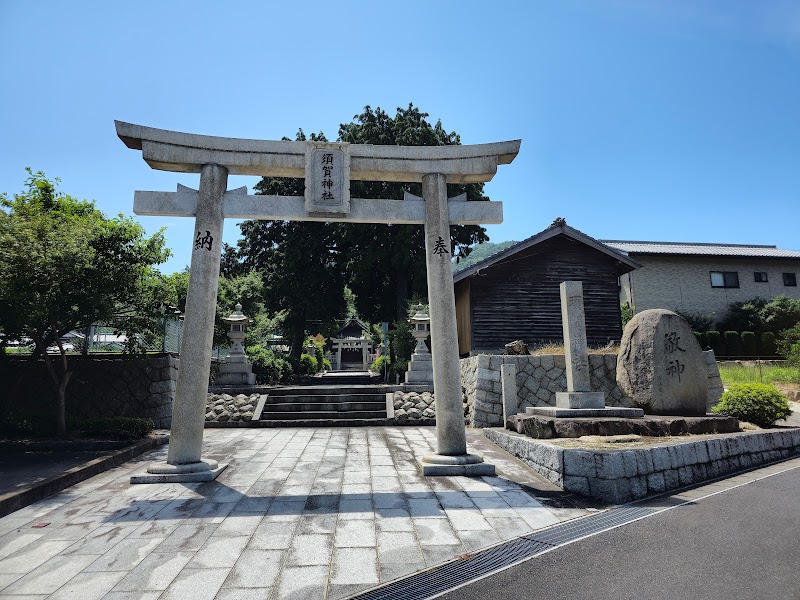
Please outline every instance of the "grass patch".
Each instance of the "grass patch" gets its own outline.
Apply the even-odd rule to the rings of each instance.
[[[800,368],[796,367],[785,367],[761,365],[762,366],[747,366],[735,364],[721,364],[719,368],[722,381],[725,386],[748,383],[783,384],[800,384]]]
[[[537,346],[529,352],[532,355],[564,355],[566,351],[563,344],[550,343]],[[619,354],[619,345],[615,344],[609,344],[607,345],[587,348],[588,354]]]

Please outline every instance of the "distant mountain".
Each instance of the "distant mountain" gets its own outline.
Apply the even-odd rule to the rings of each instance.
[[[508,241],[499,243],[485,242],[474,247],[468,257],[457,262],[453,261],[453,269],[454,273],[461,271],[473,265],[518,243],[517,241]]]

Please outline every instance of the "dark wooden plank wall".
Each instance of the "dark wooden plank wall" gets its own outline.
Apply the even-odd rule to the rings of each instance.
[[[455,297],[457,328],[458,341],[460,354],[469,354],[472,340],[471,336],[470,309],[470,279],[468,278],[457,283],[455,287]]]
[[[470,278],[471,290],[472,350],[500,350],[508,342],[521,339],[530,344],[552,341],[563,342],[561,319],[559,284],[567,280],[578,280],[583,282],[584,301],[588,343],[593,346],[606,344],[610,340],[620,340],[622,332],[619,301],[617,261],[605,254],[564,235],[558,235],[518,253]]]

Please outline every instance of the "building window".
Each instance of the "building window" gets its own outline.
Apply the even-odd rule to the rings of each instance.
[[[797,287],[796,273],[783,273],[783,280],[784,286]]]
[[[712,287],[737,288],[739,287],[738,272],[711,272],[710,274]]]
[[[754,272],[754,281],[757,282],[768,282],[768,277],[767,272]]]

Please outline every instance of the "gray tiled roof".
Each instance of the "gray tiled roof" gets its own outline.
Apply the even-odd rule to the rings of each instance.
[[[775,246],[765,245],[697,243],[661,242],[613,240],[600,240],[606,245],[619,251],[632,255],[643,254],[695,255],[718,256],[745,257],[780,258],[791,258],[800,259],[800,252],[796,251],[780,249]]]

